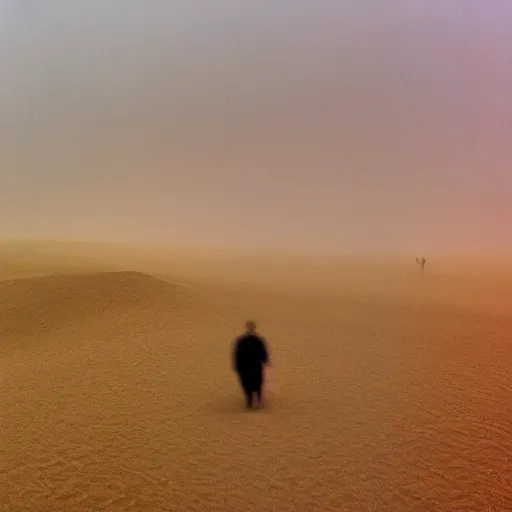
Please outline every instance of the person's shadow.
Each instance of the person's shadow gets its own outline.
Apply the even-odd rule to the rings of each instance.
[[[215,412],[223,414],[235,414],[247,412],[244,401],[243,396],[231,392],[217,397],[213,404],[209,404],[211,405],[210,409],[213,409]]]
[[[263,413],[272,413],[278,411],[286,411],[292,406],[285,397],[271,393],[263,399],[261,408],[254,407],[253,409],[249,410],[246,408],[243,394],[231,391],[217,396],[213,400],[209,402],[208,411],[223,415],[228,414],[243,414],[252,413],[256,414]]]

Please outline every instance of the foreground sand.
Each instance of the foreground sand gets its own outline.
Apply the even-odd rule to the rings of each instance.
[[[243,263],[213,264],[191,258],[119,258],[96,254],[96,261],[49,252],[41,254],[4,251],[0,264],[0,375],[1,409],[0,510],[5,511],[297,511],[512,511],[512,321],[505,298],[512,288],[505,280],[456,277],[434,272],[421,276],[367,266],[332,267],[326,264]],[[267,410],[247,414],[229,363],[230,344],[246,317],[256,317],[270,342],[275,364],[275,388]]]

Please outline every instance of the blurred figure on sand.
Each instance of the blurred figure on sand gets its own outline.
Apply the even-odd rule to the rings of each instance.
[[[256,332],[256,323],[249,320],[246,324],[246,332],[237,338],[234,345],[233,354],[233,369],[238,375],[246,400],[246,408],[251,410],[253,406],[254,394],[256,394],[258,408],[262,406],[262,392],[264,376],[264,366],[269,365],[269,357],[265,339]]]
[[[427,260],[424,256],[422,259],[416,258],[416,261],[417,263],[420,267],[423,273],[425,269],[425,267]]]

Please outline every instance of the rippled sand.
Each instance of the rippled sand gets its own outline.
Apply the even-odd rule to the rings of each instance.
[[[449,276],[433,269],[420,277],[413,266],[406,271],[346,265],[341,270],[325,264],[243,263],[214,264],[192,259],[147,259],[99,264],[48,255],[22,256],[10,254],[0,261],[0,396],[0,510],[7,512],[50,511],[387,511],[511,511],[512,507],[512,332],[510,281]],[[247,413],[229,362],[230,343],[247,317],[256,317],[270,344],[274,361],[274,387],[267,410]]]

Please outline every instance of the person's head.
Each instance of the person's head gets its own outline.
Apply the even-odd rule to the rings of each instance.
[[[250,320],[246,322],[246,325],[247,331],[251,332],[255,332],[257,327],[255,322],[251,320]]]

